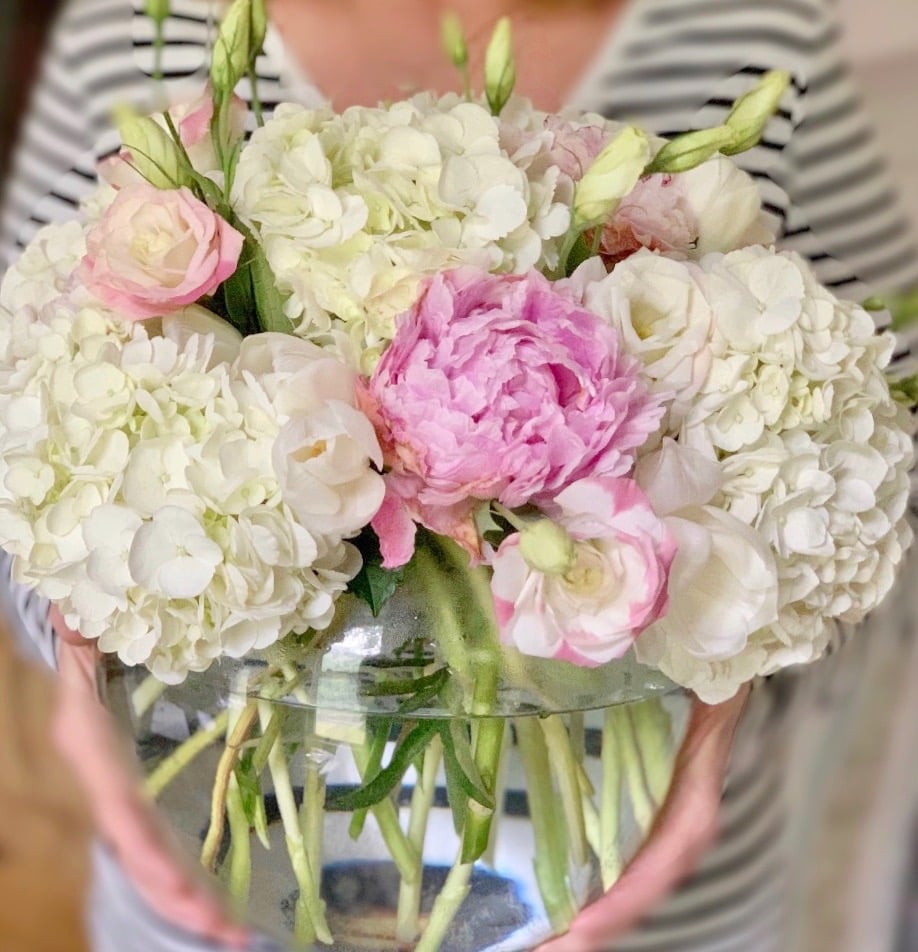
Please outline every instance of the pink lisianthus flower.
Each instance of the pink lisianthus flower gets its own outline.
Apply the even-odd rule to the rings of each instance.
[[[126,317],[137,320],[166,315],[213,293],[221,283],[235,272],[244,237],[185,188],[164,190],[142,183],[124,187],[87,236],[87,250],[79,270],[79,278],[94,296]]]
[[[413,549],[404,532],[409,522],[395,510],[403,505],[411,519],[452,538],[477,557],[480,544],[471,514],[480,501],[496,499],[511,508],[552,499],[565,487],[586,476],[613,477],[630,473],[637,450],[657,428],[663,412],[663,398],[650,394],[637,361],[624,352],[616,331],[575,301],[572,294],[535,272],[520,276],[496,276],[465,267],[432,278],[414,307],[400,319],[394,338],[366,386],[366,411],[375,422],[388,467],[388,498],[376,527],[388,565],[399,564]]]
[[[566,563],[544,571],[551,559],[527,550],[520,532],[507,538],[493,557],[491,587],[502,641],[529,655],[562,659],[582,666],[594,666],[622,656],[642,631],[666,614],[668,575],[677,549],[673,536],[657,516],[636,482],[626,478],[590,478],[573,483],[559,494],[552,507],[557,524],[567,532],[573,543]]]

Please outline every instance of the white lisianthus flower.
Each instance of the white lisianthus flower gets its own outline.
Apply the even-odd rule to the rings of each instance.
[[[743,656],[754,633],[778,619],[778,572],[770,545],[758,532],[712,503],[723,482],[719,464],[667,438],[660,449],[639,460],[635,476],[677,544],[677,553],[670,571],[668,612],[644,632],[636,645],[637,656],[698,693],[702,700],[712,702],[733,694],[744,680],[747,669]],[[715,663],[721,670],[716,686],[710,684],[710,669]]]
[[[502,640],[526,654],[560,659],[591,667],[624,655],[641,632],[663,615],[667,605],[667,579],[675,551],[674,540],[634,481],[622,478],[582,479],[565,488],[554,500],[554,520],[571,537],[572,549],[558,565],[556,559],[540,560],[522,544],[520,532],[508,537],[493,556],[491,585]],[[548,532],[553,551],[557,547],[556,534]]]
[[[583,303],[618,331],[628,351],[641,359],[645,374],[651,379],[655,391],[670,394],[669,426],[677,426],[694,397],[706,382],[713,363],[714,313],[699,284],[703,272],[693,263],[676,261],[642,249],[621,263],[609,274],[584,285]],[[594,267],[591,261],[581,268]]]

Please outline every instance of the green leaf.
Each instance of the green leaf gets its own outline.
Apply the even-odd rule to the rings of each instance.
[[[392,725],[392,718],[382,718],[367,728],[372,732],[372,738],[367,757],[365,776],[374,776],[379,772],[385,748],[390,736]],[[367,808],[360,808],[354,811],[349,828],[349,834],[354,841],[360,836],[366,820]]]
[[[277,288],[275,276],[269,267],[263,248],[252,238],[251,251],[251,277],[258,319],[261,329],[267,332],[292,333],[293,324],[284,311],[282,298]]]
[[[569,276],[584,262],[594,255],[591,245],[586,238],[586,233],[582,233],[574,244],[569,254],[566,263],[564,261],[565,273]]]
[[[403,578],[404,567],[392,570],[383,568],[378,536],[368,527],[353,541],[364,559],[361,569],[348,585],[348,590],[367,603],[375,618],[393,594]]]
[[[245,242],[237,270],[221,285],[225,313],[230,323],[243,335],[251,334],[256,318],[256,308],[251,279],[251,271],[247,261],[248,241]]]
[[[473,757],[470,739],[464,724],[451,720],[441,732],[444,749],[444,765],[448,775],[451,770],[455,772],[455,778],[459,787],[467,797],[475,801],[488,810],[493,811],[495,806],[494,798],[486,789]]]
[[[396,748],[388,765],[363,784],[360,788],[341,792],[329,797],[329,806],[334,809],[347,811],[370,807],[380,802],[391,793],[415,758],[424,751],[432,738],[440,730],[438,721],[422,721],[410,731]]]
[[[442,685],[447,668],[443,667],[430,674],[408,679],[393,679],[377,682],[367,687],[365,693],[371,697],[390,696],[396,696],[408,694],[414,694],[420,691],[424,691],[432,685],[437,686]]]
[[[400,704],[398,710],[401,715],[414,712],[426,706],[437,697],[449,681],[450,672],[448,668],[444,667],[431,676],[432,680],[424,687],[420,689],[410,698]]]
[[[252,765],[256,774],[260,774],[266,767],[270,753],[280,735],[287,712],[287,708],[282,705],[273,705],[272,714],[262,735],[253,751],[252,760]]]
[[[252,748],[246,750],[238,761],[234,769],[235,776],[239,789],[241,802],[246,819],[250,827],[254,829],[260,840],[267,848],[269,843],[266,813],[259,777],[259,773],[255,768],[255,758]]]

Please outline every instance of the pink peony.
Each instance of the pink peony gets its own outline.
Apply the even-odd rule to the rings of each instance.
[[[637,361],[623,352],[617,332],[535,271],[523,276],[493,276],[468,267],[433,277],[413,308],[400,319],[395,336],[367,385],[367,411],[376,424],[390,470],[387,477],[390,498],[376,524],[388,564],[398,564],[412,549],[404,534],[407,521],[394,510],[401,503],[412,518],[436,532],[449,535],[476,556],[480,545],[471,514],[479,501],[497,499],[509,508],[549,500],[571,483],[586,476],[621,476],[631,471],[637,450],[656,429],[662,414],[661,398],[649,394]]]
[[[235,271],[244,237],[185,188],[165,191],[143,183],[124,187],[87,236],[87,249],[79,273],[81,281],[98,299],[127,317],[139,320],[170,313],[213,293],[221,283]]]
[[[622,478],[582,479],[561,492],[552,507],[558,524],[566,530],[574,543],[567,565],[548,572],[534,568],[518,533],[505,539],[493,559],[492,591],[502,640],[529,655],[558,658],[581,665],[594,666],[622,656],[645,628],[662,617],[666,611],[668,575],[676,552],[674,537],[654,513],[647,498],[633,480]]]

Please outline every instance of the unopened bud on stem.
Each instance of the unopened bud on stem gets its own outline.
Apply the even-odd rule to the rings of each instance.
[[[498,116],[512,94],[516,78],[515,64],[513,55],[511,25],[509,17],[504,17],[498,21],[491,38],[486,52],[484,69],[486,98],[493,114]]]

